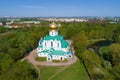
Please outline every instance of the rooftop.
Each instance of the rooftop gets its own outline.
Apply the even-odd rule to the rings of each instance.
[[[52,48],[51,47],[48,51],[48,49],[41,52],[48,53],[51,55],[63,55],[68,54],[66,52],[59,50],[55,50]]]

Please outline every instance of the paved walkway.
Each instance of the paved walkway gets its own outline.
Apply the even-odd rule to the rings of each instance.
[[[38,66],[36,65],[49,66],[65,66],[75,63],[77,61],[77,57],[74,55],[72,59],[70,59],[66,62],[55,63],[53,62],[44,62],[36,61],[35,59],[37,56],[37,49],[34,49],[34,50],[30,52],[28,56],[23,59],[27,59],[30,63],[33,63],[31,64]]]

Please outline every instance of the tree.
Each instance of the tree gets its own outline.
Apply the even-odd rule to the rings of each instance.
[[[32,68],[34,66],[32,66],[26,62],[19,62],[19,61],[15,63],[11,66],[13,67],[9,67],[11,68],[5,71],[7,72],[5,72],[0,75],[0,79],[3,80],[36,80],[38,76],[37,75],[36,71]]]
[[[118,26],[116,30],[114,32],[113,38],[115,42],[120,43],[120,26]]]
[[[116,65],[112,68],[111,73],[114,77],[114,80],[120,80],[120,64]]]
[[[112,57],[111,60],[112,58],[112,62],[113,66],[116,65],[118,65],[120,62],[120,44],[116,43],[115,43],[109,46],[110,53],[109,51],[108,55],[109,53]]]
[[[10,69],[12,65],[13,63],[14,65],[14,60],[11,58],[12,57],[7,54],[0,53],[0,74],[4,73]]]
[[[82,32],[81,32],[74,37],[74,42],[75,50],[78,56],[79,56],[79,54],[83,52],[86,48],[88,44],[88,40],[86,35],[85,34],[83,30]]]
[[[111,75],[107,70],[102,67],[102,63],[103,63],[101,58],[91,49],[87,50],[86,49],[83,53],[82,52],[80,56],[82,61],[83,61],[83,63],[87,69],[88,73],[89,73],[93,80],[108,80],[106,79],[110,80],[113,80],[113,76],[111,76]]]
[[[112,63],[112,66],[118,65],[120,62],[120,53],[119,55],[120,51],[120,44],[116,43],[111,44],[110,46],[102,48],[101,51],[101,53],[104,59]]]

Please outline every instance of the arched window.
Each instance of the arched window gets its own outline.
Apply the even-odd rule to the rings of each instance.
[[[57,43],[57,47],[59,47],[59,43]]]
[[[51,47],[53,47],[53,42],[51,42]]]
[[[45,43],[45,48],[46,46],[46,41]]]
[[[52,35],[54,35],[54,32],[52,32]]]

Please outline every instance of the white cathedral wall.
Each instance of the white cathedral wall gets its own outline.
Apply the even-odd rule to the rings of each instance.
[[[53,55],[52,58],[54,60],[61,60],[61,57],[63,61],[66,57],[61,55]]]
[[[67,48],[62,48],[61,50],[65,52],[68,52],[70,50]]]
[[[49,30],[49,35],[51,36],[55,36],[58,35],[58,31],[54,30],[50,31]]]
[[[54,60],[59,60],[59,56],[57,55],[53,55],[52,58]]]
[[[42,48],[37,48],[37,52],[41,52],[42,50]]]
[[[38,57],[47,57],[48,55],[48,53],[38,53]]]
[[[53,48],[56,50],[63,50],[61,51],[68,52],[69,51],[69,47],[67,48],[61,48],[61,44],[60,41],[54,40],[55,41],[51,40],[44,40],[43,43],[43,50],[42,48],[40,49],[39,47],[38,51],[41,51],[46,49],[50,49],[51,47],[51,42],[53,42]],[[59,47],[58,45],[59,43]]]
[[[56,50],[61,50],[61,45],[60,41],[54,40],[55,41],[51,40],[44,40],[43,43],[43,50],[46,49],[50,49],[52,47]],[[51,41],[53,44],[53,46],[51,46]],[[59,43],[59,47],[58,45]]]

